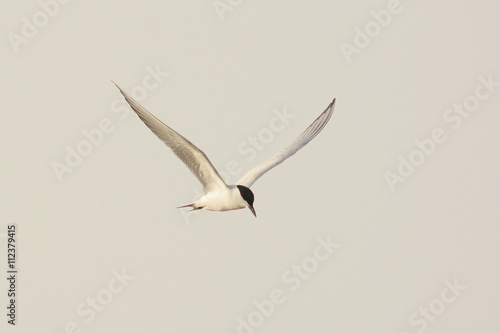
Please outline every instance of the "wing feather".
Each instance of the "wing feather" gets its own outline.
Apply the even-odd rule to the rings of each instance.
[[[321,131],[326,125],[331,117],[335,106],[335,98],[316,120],[288,146],[276,154],[267,161],[255,167],[245,174],[237,183],[237,184],[249,187],[253,185],[261,176],[293,155],[302,148],[321,132]]]
[[[219,189],[227,188],[227,186],[204,152],[202,151],[189,141],[157,118],[149,112],[124,91],[115,83],[127,102],[133,110],[152,132],[168,146],[174,153],[191,171],[197,178],[203,186],[205,193]]]

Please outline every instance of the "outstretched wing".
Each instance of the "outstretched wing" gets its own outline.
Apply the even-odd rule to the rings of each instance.
[[[245,174],[237,183],[237,184],[249,187],[253,185],[257,179],[258,179],[267,172],[281,163],[293,155],[314,138],[323,129],[330,119],[334,109],[335,103],[335,98],[320,116],[294,141],[287,147],[282,150],[265,162],[255,167]]]
[[[199,180],[203,186],[205,193],[219,189],[228,188],[217,171],[204,153],[198,148],[178,133],[163,123],[143,107],[124,91],[115,83],[127,102],[139,117],[153,133],[157,135],[168,147],[170,147],[177,157],[183,161],[184,163]]]

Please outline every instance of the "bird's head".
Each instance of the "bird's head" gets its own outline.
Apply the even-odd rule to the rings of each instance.
[[[254,215],[256,218],[256,213],[254,207],[253,209],[254,195],[253,193],[247,186],[237,185],[238,190],[239,189],[241,196],[245,201],[248,207]]]

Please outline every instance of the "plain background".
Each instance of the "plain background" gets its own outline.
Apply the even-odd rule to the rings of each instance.
[[[4,2],[1,6],[1,174],[0,266],[5,270],[6,224],[18,225],[18,326],[6,325],[7,280],[0,281],[1,325],[13,332],[64,332],[67,323],[74,322],[82,332],[236,332],[238,317],[246,318],[275,288],[283,291],[287,299],[254,332],[476,332],[498,332],[500,303],[499,234],[500,90],[493,93],[455,130],[442,118],[447,110],[473,94],[481,76],[500,82],[499,5],[491,1],[400,1],[401,11],[348,63],[340,48],[342,42],[353,44],[355,30],[374,20],[371,13],[387,8],[387,1],[232,1],[234,6],[220,18],[211,1],[72,1],[59,7],[59,11],[15,53],[7,34],[21,34],[24,16],[29,20],[41,10],[38,1]],[[299,153],[260,179],[253,187],[257,219],[247,210],[183,216],[177,206],[191,202],[201,187],[185,166],[132,113],[122,119],[110,106],[121,98],[111,79],[129,92],[143,81],[149,66],[170,74],[140,103],[203,150],[221,171],[230,159],[239,162],[242,174],[286,146],[319,115],[334,96],[338,99],[335,113],[324,131]],[[383,174],[397,171],[400,156],[407,158],[417,148],[414,141],[429,138],[434,128],[442,128],[448,138],[392,192]],[[74,148],[86,138],[81,131],[95,129],[105,117],[111,120],[114,128],[71,173],[65,173],[60,182],[53,169],[53,162],[65,163],[68,146]],[[281,277],[295,264],[299,265],[314,253],[318,237],[329,238],[340,245],[293,293]],[[285,110],[296,117],[250,161],[236,147],[269,126],[275,110]],[[76,312],[77,306],[98,295],[107,303],[89,323]],[[135,278],[111,300],[104,298],[115,269]],[[441,293],[448,279],[467,287],[454,301],[439,309]],[[431,304],[440,312],[426,327],[411,325],[408,317]]]

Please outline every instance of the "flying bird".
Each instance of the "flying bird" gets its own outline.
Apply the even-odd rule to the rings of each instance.
[[[181,135],[162,122],[143,107],[115,83],[129,105],[150,130],[171,149],[178,158],[186,165],[202,184],[205,195],[193,203],[178,207],[179,208],[189,207],[193,210],[202,209],[213,211],[225,211],[249,208],[256,218],[256,213],[253,206],[254,200],[254,195],[250,188],[261,176],[293,155],[313,139],[327,124],[333,112],[335,104],[335,98],[309,127],[287,147],[283,149],[268,160],[255,167],[248,172],[234,185],[227,185],[223,180],[208,158],[205,153]]]

